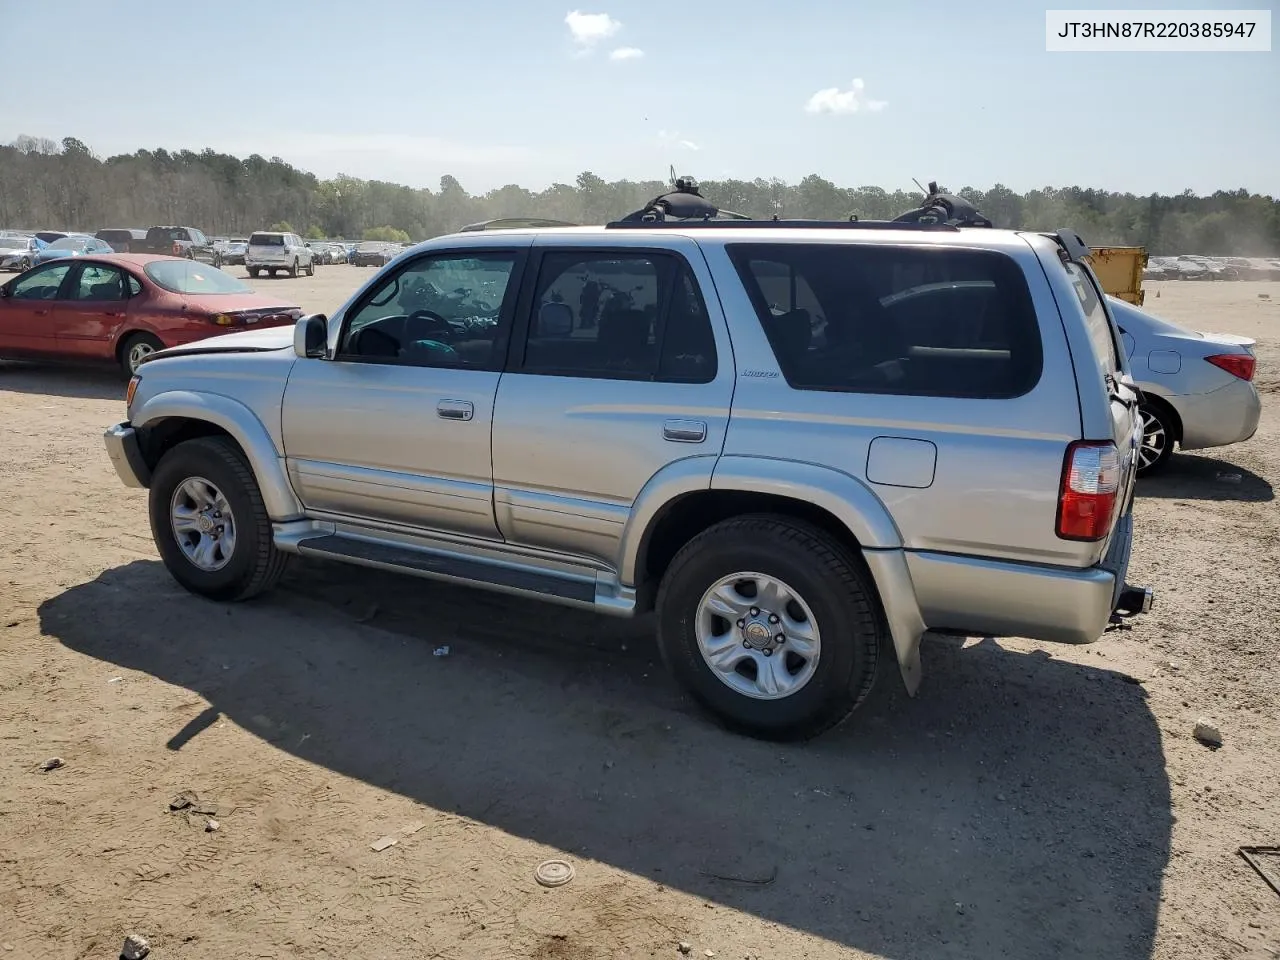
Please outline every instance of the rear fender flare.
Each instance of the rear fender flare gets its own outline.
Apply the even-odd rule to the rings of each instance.
[[[274,521],[297,519],[303,515],[303,508],[289,482],[283,458],[264,425],[248,407],[238,401],[221,395],[179,390],[161,392],[147,399],[130,418],[134,426],[144,428],[163,419],[180,418],[206,422],[225,430],[241,447],[258,483],[269,517]]]

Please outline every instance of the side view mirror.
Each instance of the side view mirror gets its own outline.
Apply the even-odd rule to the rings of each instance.
[[[294,327],[294,350],[297,357],[304,359],[324,359],[327,355],[327,341],[328,337],[327,318],[324,314],[313,314],[301,318]]]
[[[9,298],[10,294],[10,288],[8,284],[3,285],[5,286],[0,286],[0,299],[5,299]]]

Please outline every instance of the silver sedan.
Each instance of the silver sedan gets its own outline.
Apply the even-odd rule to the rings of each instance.
[[[1176,446],[1186,450],[1228,445],[1250,439],[1257,429],[1262,405],[1253,380],[1256,363],[1254,353],[1255,340],[1238,335],[1192,332],[1118,299],[1109,297],[1109,306],[1122,335],[1134,379],[1143,393],[1142,412],[1144,427],[1139,474],[1151,473],[1165,464]]]

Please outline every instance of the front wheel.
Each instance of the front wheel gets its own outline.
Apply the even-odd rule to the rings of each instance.
[[[259,268],[255,267],[250,267],[246,269],[248,273],[251,278],[255,279],[259,277],[260,272]]]
[[[314,276],[315,271],[314,266],[314,260],[308,262],[306,269],[307,276]]]
[[[218,601],[244,601],[272,587],[283,573],[289,555],[276,549],[272,537],[272,525],[255,479],[240,450],[226,437],[203,437],[179,444],[162,457],[153,476],[149,497],[149,513],[154,542],[167,569],[178,583],[193,593]]]
[[[1144,404],[1138,409],[1142,418],[1143,436],[1139,454],[1138,476],[1143,476],[1153,473],[1164,467],[1173,453],[1175,432],[1172,420],[1167,412],[1154,404]]]
[[[296,258],[292,263],[289,273],[292,278],[297,278],[299,274],[299,263]]]
[[[784,740],[810,738],[837,724],[859,706],[871,690],[885,633],[876,593],[856,555],[834,538],[814,526],[783,516],[755,515],[723,521],[694,538],[678,554],[664,575],[658,597],[659,647],[669,669],[699,703],[729,728],[763,739]]]
[[[277,274],[276,268],[267,268],[268,276],[271,278],[275,278]]]

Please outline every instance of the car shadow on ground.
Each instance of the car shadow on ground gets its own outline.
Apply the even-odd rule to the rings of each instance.
[[[43,629],[73,650],[196,691],[212,708],[184,725],[176,721],[156,749],[185,749],[219,713],[250,730],[261,715],[287,719],[287,731],[266,736],[276,747],[341,774],[727,906],[886,958],[1037,957],[1143,958],[1151,955],[1172,819],[1161,737],[1140,685],[1116,673],[979,642],[929,639],[921,697],[907,699],[890,663],[870,701],[850,723],[809,744],[778,746],[729,735],[696,714],[660,669],[646,626],[418,580],[312,562],[293,567],[280,591],[251,604],[219,607],[183,593],[154,560],[115,568],[46,602],[39,610]]]
[[[1275,499],[1273,487],[1266,479],[1243,467],[1211,456],[1174,453],[1160,472],[1142,478],[1137,484],[1136,496],[1141,497],[1183,500],[1205,500],[1259,502],[1269,502]]]
[[[90,367],[66,366],[54,364],[0,361],[0,390],[35,395],[43,394],[52,397],[76,398],[120,401],[122,414],[128,379],[119,368],[108,365]]]

